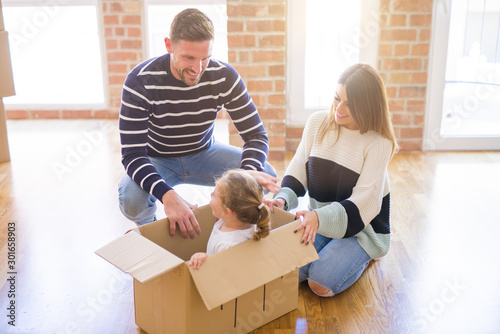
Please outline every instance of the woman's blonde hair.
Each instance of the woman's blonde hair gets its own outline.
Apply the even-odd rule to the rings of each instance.
[[[233,169],[224,173],[217,181],[217,185],[220,185],[220,197],[223,206],[232,210],[235,214],[238,220],[244,223],[253,224],[257,225],[256,232],[254,232],[253,237],[256,241],[269,235],[270,229],[269,225],[270,217],[268,209],[265,205],[261,205],[263,201],[263,188],[256,180],[245,171],[240,169]]]
[[[338,83],[344,85],[351,115],[358,125],[360,133],[363,134],[369,131],[375,131],[392,142],[393,146],[392,154],[394,154],[399,150],[390,115],[384,82],[379,74],[374,68],[367,64],[356,64],[346,69],[339,78]],[[318,132],[318,139],[320,143],[331,129],[336,130],[338,139],[341,128],[335,121],[335,116],[334,103],[332,103],[327,119],[321,126]]]

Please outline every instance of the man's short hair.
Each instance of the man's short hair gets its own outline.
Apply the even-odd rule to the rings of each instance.
[[[214,29],[212,21],[210,20],[208,16],[199,10],[194,8],[190,8],[182,11],[175,16],[170,28],[170,40],[174,43],[180,40],[193,41],[199,41],[214,40]]]

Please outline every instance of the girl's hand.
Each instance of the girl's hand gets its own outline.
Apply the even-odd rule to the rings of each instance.
[[[207,258],[207,254],[203,252],[199,252],[192,255],[191,259],[188,262],[187,260],[187,264],[191,266],[195,269],[199,269],[206,259]]]
[[[301,242],[307,245],[310,243],[314,244],[315,240],[316,233],[319,226],[319,222],[317,214],[315,211],[296,211],[296,217],[302,217],[302,222],[298,226],[294,232],[297,232],[304,229],[303,235],[301,239]]]

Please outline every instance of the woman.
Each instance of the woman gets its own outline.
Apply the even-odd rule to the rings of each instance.
[[[390,117],[385,89],[382,79],[375,69],[365,64],[358,64],[347,68],[339,78],[334,101],[329,111],[315,112],[307,121],[301,142],[283,178],[282,188],[268,204],[289,210],[297,206],[299,197],[309,194],[309,211],[299,211],[295,214],[303,219],[296,232],[303,230],[302,243],[313,243],[319,255],[318,260],[301,268],[299,281],[307,281],[313,292],[322,297],[329,297],[344,291],[356,282],[371,260],[384,256],[389,251],[390,237],[389,210],[390,197],[387,165],[398,148]]]

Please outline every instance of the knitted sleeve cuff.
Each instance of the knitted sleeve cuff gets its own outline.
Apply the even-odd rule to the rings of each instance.
[[[319,227],[317,232],[327,237],[332,238],[336,238],[338,239],[343,238],[346,232],[347,228],[348,219],[347,214],[344,208],[341,204],[337,202],[333,202],[333,203],[318,209],[313,210],[317,212],[319,223]]]

